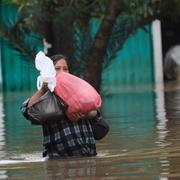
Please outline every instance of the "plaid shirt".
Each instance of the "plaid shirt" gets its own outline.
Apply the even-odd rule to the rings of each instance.
[[[44,149],[43,153],[43,157],[49,156],[50,157],[58,156],[62,157],[75,156],[91,156],[96,155],[96,150],[95,141],[91,126],[89,120],[81,120],[77,122],[74,122],[70,121],[65,115],[60,119],[47,122],[44,124],[42,124],[43,132],[43,145]],[[26,100],[23,104],[21,110],[23,114],[26,118],[27,120],[27,106],[28,100]]]

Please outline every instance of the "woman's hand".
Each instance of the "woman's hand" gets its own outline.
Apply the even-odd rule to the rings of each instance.
[[[77,121],[81,119],[81,120],[88,119],[92,119],[96,117],[97,113],[97,111],[95,110],[90,111],[89,113],[85,114],[78,112],[79,113],[74,113],[68,114],[68,112],[66,112],[66,114],[69,118],[70,119],[73,121]]]
[[[94,119],[97,115],[97,110],[93,110],[89,112],[86,117],[88,119]]]
[[[73,119],[76,121],[80,120],[81,118],[82,120],[85,119],[86,115],[82,113],[78,112],[79,113],[74,113],[73,115]]]

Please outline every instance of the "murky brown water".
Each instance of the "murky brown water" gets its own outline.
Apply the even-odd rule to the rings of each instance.
[[[0,179],[74,179],[109,180],[113,179],[144,180],[179,180],[180,178],[180,90],[170,90],[165,93],[161,90],[157,91],[151,90],[139,90],[131,89],[128,91],[124,91],[117,95],[111,95],[103,97],[103,106],[102,110],[105,117],[109,123],[111,129],[109,134],[102,140],[97,142],[97,149],[98,153],[97,157],[85,158],[76,158],[60,159],[45,161],[41,156],[41,143],[42,139],[41,134],[41,127],[37,126],[31,126],[30,123],[23,118],[20,112],[20,105],[24,98],[28,96],[27,92],[6,93],[0,96],[0,174]]]

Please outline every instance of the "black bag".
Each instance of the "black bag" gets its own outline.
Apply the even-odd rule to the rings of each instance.
[[[106,121],[102,118],[103,117],[99,115],[99,111],[98,113],[98,116],[94,119],[90,120],[90,122],[93,132],[95,140],[99,140],[103,138],[108,133],[110,128],[109,127],[109,126]]]
[[[39,98],[32,106],[27,109],[27,115],[29,120],[31,120],[32,124],[34,121],[34,124],[42,124],[45,122],[46,122],[58,119],[64,115],[64,111],[66,110],[67,106],[64,104],[62,102],[58,96],[53,93],[49,91],[47,91],[44,95]]]

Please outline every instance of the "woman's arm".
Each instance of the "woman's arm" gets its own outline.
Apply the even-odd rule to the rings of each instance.
[[[29,118],[28,113],[28,108],[32,106],[36,100],[46,93],[46,92],[48,89],[47,84],[43,84],[43,87],[38,91],[30,98],[26,99],[23,103],[21,107],[21,111],[23,115],[26,119],[31,121],[31,123],[37,125],[41,125],[42,123],[36,120]]]

